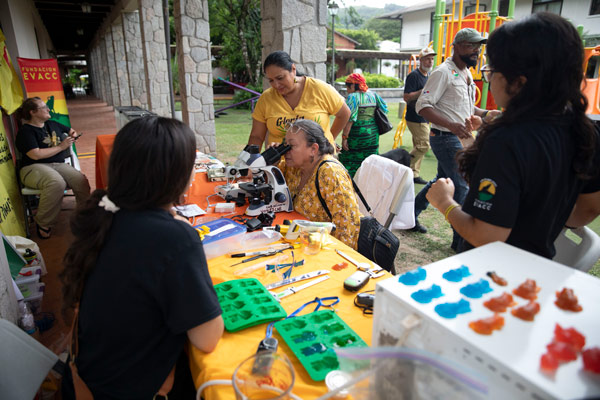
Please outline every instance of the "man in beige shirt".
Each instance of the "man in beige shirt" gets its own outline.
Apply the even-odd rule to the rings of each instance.
[[[471,138],[472,124],[472,118],[479,118],[488,120],[494,117],[499,111],[489,111],[475,107],[476,93],[476,87],[469,68],[477,65],[481,47],[487,41],[477,30],[470,28],[465,28],[456,33],[453,43],[453,55],[432,72],[417,101],[416,111],[432,124],[430,139],[430,145],[438,161],[437,176],[425,185],[415,198],[415,231],[423,233],[427,231],[417,220],[420,213],[427,208],[429,203],[426,198],[426,194],[433,183],[439,178],[445,177],[452,179],[455,185],[454,201],[462,204],[469,188],[458,171],[455,159],[457,151],[463,149],[460,138]],[[455,231],[451,248],[456,249],[460,238]],[[480,119],[475,125],[481,125]]]

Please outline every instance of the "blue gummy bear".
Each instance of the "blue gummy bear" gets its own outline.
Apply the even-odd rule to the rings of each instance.
[[[426,272],[423,268],[419,267],[415,270],[406,272],[404,274],[400,275],[398,281],[406,285],[414,286],[419,282],[426,279]]]
[[[471,275],[471,274],[467,266],[463,265],[461,267],[454,269],[452,269],[443,274],[442,277],[447,280],[453,282],[460,282],[463,278]]]
[[[429,289],[425,289],[419,290],[411,294],[411,297],[416,301],[422,304],[430,303],[434,299],[443,296],[440,286],[433,284]]]
[[[460,293],[461,293],[467,297],[472,298],[481,298],[483,294],[488,293],[492,291],[488,281],[483,279],[478,280],[480,281],[470,284],[469,284],[460,289]]]
[[[463,299],[462,298],[459,302],[455,303],[445,303],[437,305],[434,309],[441,317],[450,319],[455,318],[459,314],[463,314],[471,311],[469,302]]]

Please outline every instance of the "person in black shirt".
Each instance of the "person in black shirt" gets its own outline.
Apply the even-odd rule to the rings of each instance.
[[[86,177],[82,173],[65,162],[66,158],[70,156],[70,147],[79,135],[71,128],[51,120],[48,107],[39,97],[27,98],[17,111],[18,115],[24,122],[16,137],[16,147],[22,155],[21,161],[20,178],[25,186],[41,190],[40,201],[35,218],[38,236],[42,239],[48,239],[51,234],[51,227],[55,221],[61,209],[61,203],[66,187],[73,189],[78,204],[82,204],[89,197],[90,187]]]
[[[431,48],[427,47],[422,49],[419,54],[419,67],[410,73],[406,78],[403,97],[407,104],[405,119],[412,136],[413,148],[411,152],[412,157],[410,166],[413,171],[414,179],[414,183],[419,184],[426,184],[427,182],[420,175],[420,166],[423,159],[430,147],[429,140],[430,127],[426,119],[416,113],[415,106],[429,75],[429,71],[432,69],[434,58],[437,53]]]
[[[195,135],[188,126],[174,119],[151,116],[133,120],[120,130],[116,137],[108,168],[109,188],[95,190],[84,207],[77,210],[71,224],[74,240],[68,249],[64,260],[65,268],[60,275],[63,285],[63,305],[66,311],[79,307],[77,330],[79,343],[79,353],[75,355],[75,363],[80,377],[96,399],[151,399],[164,388],[171,371],[175,370],[175,388],[180,389],[178,377],[187,375],[192,399],[195,392],[189,371],[189,362],[178,363],[178,358],[185,361],[184,346],[189,342],[204,353],[213,351],[222,335],[224,327],[221,309],[209,273],[202,243],[197,232],[188,221],[179,220],[170,210],[188,187],[194,170],[196,148]],[[73,382],[80,382],[75,374],[72,381],[67,368],[67,376],[63,380],[63,399],[73,398]],[[182,376],[180,367],[187,370]]]
[[[581,91],[583,49],[581,39],[573,25],[558,15],[547,13],[537,13],[520,20],[503,24],[490,35],[487,46],[488,65],[482,68],[484,79],[488,81],[496,103],[505,109],[503,113],[483,128],[474,143],[459,155],[459,167],[470,187],[462,208],[452,199],[453,185],[451,179],[440,179],[433,186],[426,197],[447,219],[466,242],[459,246],[459,251],[497,241],[502,241],[547,258],[553,258],[555,254],[554,242],[566,223],[580,193],[593,174],[597,138],[592,124],[586,115],[587,101]]]

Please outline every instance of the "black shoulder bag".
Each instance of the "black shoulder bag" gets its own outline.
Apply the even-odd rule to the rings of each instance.
[[[379,106],[379,95],[376,94],[377,98],[376,99],[376,105],[374,115],[375,122],[378,128],[379,135],[382,135],[392,130],[393,126],[389,121],[386,114],[383,112]],[[366,207],[366,203],[365,204]]]
[[[357,251],[370,260],[376,263],[390,273],[395,274],[394,262],[399,246],[399,239],[389,230],[380,224],[377,219],[371,216],[365,216],[361,218],[359,236],[357,246]],[[331,220],[332,216],[320,192],[319,177],[319,170],[322,165],[327,162],[336,162],[332,160],[324,160],[318,165],[315,181],[317,194],[322,206]],[[370,214],[371,210],[369,206],[355,182],[351,179],[354,189],[367,210]]]

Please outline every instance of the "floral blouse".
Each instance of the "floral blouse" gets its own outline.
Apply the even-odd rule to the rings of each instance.
[[[333,236],[354,249],[356,249],[360,228],[360,221],[361,215],[351,180],[345,168],[331,155],[325,155],[322,160],[333,160],[322,165],[319,170],[319,180],[320,192],[332,216],[331,222],[336,226]],[[293,198],[294,209],[311,221],[331,221],[318,198],[315,183],[317,168],[315,168],[311,177],[301,190],[298,190],[301,174],[299,168],[286,167],[284,159],[279,166],[283,173]]]

